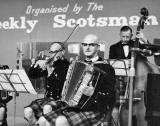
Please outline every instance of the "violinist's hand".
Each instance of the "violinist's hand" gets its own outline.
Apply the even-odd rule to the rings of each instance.
[[[31,67],[35,65],[36,61],[35,57],[34,59],[33,57],[31,60]]]
[[[141,32],[139,32],[136,36],[136,38],[138,38],[141,44],[149,44],[147,39],[143,33]]]
[[[87,85],[83,91],[83,94],[87,96],[92,96],[94,92],[95,88],[93,86],[91,82],[90,83],[88,87]]]
[[[46,60],[39,60],[35,63],[34,68],[35,68],[39,66],[42,70],[46,70]]]

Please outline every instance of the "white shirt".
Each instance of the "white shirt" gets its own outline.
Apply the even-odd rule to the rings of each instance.
[[[127,57],[129,53],[129,46],[127,45],[125,45],[123,46],[125,57]]]

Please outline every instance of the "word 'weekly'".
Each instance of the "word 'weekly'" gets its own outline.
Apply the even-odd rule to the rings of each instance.
[[[15,19],[15,17],[9,17],[9,20],[1,21],[0,22],[0,29],[4,29],[6,30],[10,29],[8,30],[17,29],[22,29],[26,30],[26,33],[31,33],[34,29],[36,25],[38,22],[38,20],[27,20],[26,17],[20,17],[19,19]]]

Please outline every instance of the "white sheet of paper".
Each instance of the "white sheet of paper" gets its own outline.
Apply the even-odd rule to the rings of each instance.
[[[118,60],[112,59],[114,60],[110,59],[109,58],[109,62],[111,66],[115,69],[115,74],[117,75],[124,76],[128,76],[129,72],[130,60]]]
[[[0,90],[14,91],[16,90],[18,92],[26,93],[37,94],[37,93],[33,87],[33,86],[26,73],[24,69],[8,69],[6,70],[0,70]],[[8,80],[7,78],[9,78],[9,82]]]

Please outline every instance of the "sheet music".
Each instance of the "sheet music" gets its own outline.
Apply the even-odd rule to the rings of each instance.
[[[122,60],[110,59],[108,60],[110,64],[115,70],[115,74],[119,76],[128,76],[129,72],[130,62],[130,60]]]
[[[14,91],[24,93],[38,94],[37,93],[33,87],[31,82],[28,77],[25,71],[26,70],[21,69],[17,69],[11,70],[13,69],[9,69],[5,70],[0,70],[0,90]]]

